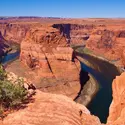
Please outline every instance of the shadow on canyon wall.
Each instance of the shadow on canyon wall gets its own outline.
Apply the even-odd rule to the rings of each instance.
[[[55,28],[59,29],[60,33],[61,34],[67,39],[67,43],[70,43],[70,36],[71,24],[53,24],[52,27]]]
[[[80,96],[84,86],[87,82],[87,80],[88,82],[90,78],[88,72],[87,72],[82,69],[81,70],[79,76],[80,85],[80,89],[78,94],[76,98],[75,97],[74,101],[78,101],[77,100]]]
[[[2,35],[1,30],[0,33],[0,63],[2,60],[2,56],[4,56],[9,50],[9,46],[6,42],[6,41]]]

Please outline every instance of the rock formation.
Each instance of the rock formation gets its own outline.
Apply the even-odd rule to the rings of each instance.
[[[52,124],[59,125],[101,125],[101,124],[98,118],[94,116],[91,116],[90,113],[83,105],[77,104],[67,97],[66,96],[53,94],[45,93],[38,91],[37,91],[35,96],[33,97],[32,102],[27,105],[26,108],[20,110],[7,116],[3,121],[3,125],[24,125],[22,124],[29,125],[48,125]]]
[[[34,28],[29,31],[24,39],[21,44],[21,51],[20,58],[21,62],[25,64],[35,71],[32,71],[33,75],[34,74],[32,78],[31,76],[31,81],[32,81],[36,84],[37,88],[42,89],[40,90],[45,91],[53,93],[60,93],[68,96],[74,98],[78,95],[77,94],[80,88],[79,81],[79,73],[80,67],[79,62],[72,62],[72,54],[73,50],[69,47],[67,47],[66,37],[64,35],[60,34],[60,32],[58,29],[54,28],[50,25],[51,26],[43,26]],[[70,92],[69,90],[70,87]]]
[[[31,26],[30,24],[22,24],[24,23],[20,24],[18,24],[14,23],[16,24],[10,23],[1,23],[0,26],[0,30],[4,38],[10,42],[15,42],[20,43],[25,36],[27,31]]]
[[[110,125],[110,124],[113,125],[120,125],[125,124],[124,116],[125,114],[125,84],[124,86],[125,82],[125,73],[120,74],[122,75],[116,77],[116,78],[113,82],[112,86],[113,92],[113,100],[111,104],[110,109],[108,120],[107,124],[108,123]]]
[[[98,29],[98,26],[97,28],[90,36],[89,40],[87,41],[86,45],[89,49],[93,50],[94,53],[100,56],[107,58],[108,60],[115,61],[116,64],[120,66],[123,66],[124,65],[123,61],[124,62],[123,54],[124,46],[125,46],[124,42],[123,42],[125,38],[124,37],[124,30],[125,26],[123,25],[122,29],[118,29],[121,27],[119,26],[109,27],[101,29]]]
[[[7,40],[5,40],[0,31],[0,57],[2,57],[6,52],[10,50],[8,43],[7,45]]]

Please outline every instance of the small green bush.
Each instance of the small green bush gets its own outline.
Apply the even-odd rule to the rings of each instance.
[[[27,99],[27,90],[23,87],[24,81],[23,83],[23,79],[17,79],[16,83],[15,84],[10,81],[7,80],[7,74],[6,72],[0,64],[0,108],[1,106],[0,111],[0,118],[1,116],[1,115],[4,110],[5,109],[10,108],[14,108],[14,107],[19,105],[20,104],[26,99]]]
[[[4,80],[6,78],[7,74],[2,65],[0,63],[0,80]]]
[[[0,81],[0,101],[2,106],[6,108],[16,106],[20,104],[20,103],[26,99],[27,92],[22,86],[20,83],[15,85],[10,82],[11,81],[3,80],[5,81]]]

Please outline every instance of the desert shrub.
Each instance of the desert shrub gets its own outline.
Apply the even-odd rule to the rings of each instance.
[[[90,54],[92,54],[92,50],[88,49],[89,48],[84,48],[83,51],[83,53]]]
[[[7,74],[3,67],[0,64],[0,116],[3,116],[1,115],[4,110],[4,109],[13,108],[16,106],[17,106],[22,103],[26,98],[27,100],[27,91],[23,86],[24,82],[23,79],[18,79],[17,78],[16,83],[12,83],[11,81],[7,80]]]
[[[15,85],[10,82],[11,81],[3,80],[5,81],[0,81],[0,101],[1,105],[5,108],[12,107],[19,105],[20,103],[26,99],[27,91],[23,88],[22,84],[18,83],[20,84],[15,84]]]
[[[6,78],[7,74],[2,65],[0,63],[0,80],[4,80]]]
[[[87,48],[80,47],[76,49],[78,50],[77,51],[81,53],[92,54],[93,53],[92,50],[91,50]]]

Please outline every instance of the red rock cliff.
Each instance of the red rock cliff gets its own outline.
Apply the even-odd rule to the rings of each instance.
[[[4,38],[9,41],[20,43],[26,35],[27,31],[29,30],[32,25],[32,23],[28,24],[24,23],[0,23],[0,30]]]
[[[125,123],[124,117],[125,115],[125,73],[120,74],[122,75],[116,77],[116,78],[113,82],[112,86],[113,92],[113,100],[111,104],[109,113],[108,122],[106,122],[110,125],[110,124],[113,125],[124,125]]]
[[[9,49],[9,45],[7,44],[7,40],[5,40],[0,31],[0,59]]]
[[[123,66],[124,64],[124,56],[123,52],[125,45],[124,41],[125,39],[125,34],[124,36],[125,31],[125,27],[123,24],[122,28],[120,25],[116,26],[115,25],[113,26],[108,26],[104,28],[101,28],[97,27],[90,36],[90,37],[86,44],[89,49],[93,50],[97,55],[102,56],[110,60],[111,60],[115,61],[117,65]]]
[[[45,91],[53,93],[58,93],[66,95],[70,97],[75,98],[80,88],[79,81],[79,62],[75,63],[71,61],[72,59],[72,54],[73,50],[69,47],[68,48],[66,38],[64,35],[60,34],[60,32],[58,29],[54,28],[50,25],[44,25],[44,26],[32,28],[30,31],[28,31],[26,36],[24,40],[22,41],[21,46],[21,50],[20,59],[21,61],[32,69],[34,69],[33,73],[32,71],[33,77],[32,76],[31,79],[36,85],[37,87],[43,91]],[[69,90],[70,87],[70,92]]]

